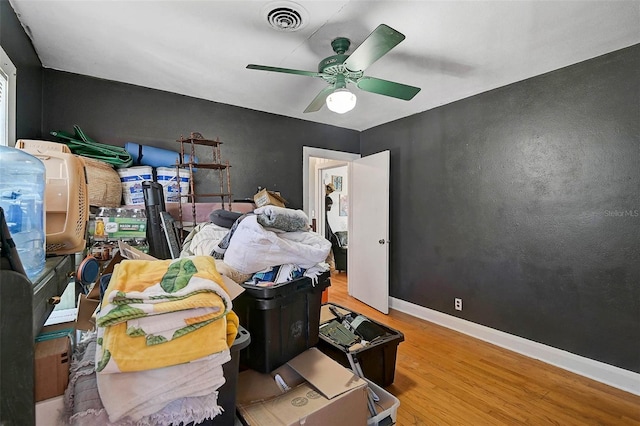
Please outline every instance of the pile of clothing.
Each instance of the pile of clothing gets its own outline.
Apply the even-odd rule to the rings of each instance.
[[[208,254],[215,258],[218,269],[238,283],[265,283],[268,277],[278,277],[279,282],[290,281],[304,275],[315,281],[320,274],[329,270],[329,266],[326,261],[331,249],[331,243],[319,234],[311,232],[306,214],[302,211],[270,205],[255,209],[252,213],[240,214],[231,225],[227,223],[219,224],[213,222],[200,225],[186,238],[181,255]],[[213,212],[211,218],[215,220]],[[286,274],[281,273],[286,270]]]
[[[211,256],[193,256],[171,260],[125,260],[116,265],[103,296],[97,318],[97,331],[88,335],[74,358],[65,400],[67,409],[63,416],[68,423],[76,425],[93,424],[116,425],[167,425],[202,421],[220,414],[222,409],[217,402],[217,391],[225,382],[222,365],[231,360],[230,349],[237,335],[238,319],[232,309],[232,303],[227,290]]]

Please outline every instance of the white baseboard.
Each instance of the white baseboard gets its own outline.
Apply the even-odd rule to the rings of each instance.
[[[396,298],[390,297],[389,300],[391,308],[448,328],[518,353],[547,363],[625,391],[635,394],[640,396],[640,374],[597,361],[500,331],[414,304]]]

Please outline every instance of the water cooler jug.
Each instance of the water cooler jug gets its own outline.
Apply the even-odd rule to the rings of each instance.
[[[44,207],[45,191],[45,166],[41,160],[23,151],[10,147],[0,146],[0,205],[4,211],[8,228],[16,246],[21,262],[29,279],[33,281],[43,271],[45,264],[45,211]]]

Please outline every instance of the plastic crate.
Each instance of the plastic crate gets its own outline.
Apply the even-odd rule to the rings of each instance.
[[[370,380],[365,378],[370,388],[379,399],[374,403],[377,413],[376,415],[369,418],[366,425],[377,426],[387,426],[396,424],[397,416],[397,411],[400,404],[400,400],[387,391]]]
[[[329,271],[319,276],[316,285],[310,278],[306,277],[268,287],[260,287],[250,284],[242,284],[245,291],[234,300],[234,311],[238,315],[240,324],[251,333],[252,342],[242,354],[241,365],[263,373],[268,373],[318,343],[319,323],[322,293],[330,284]]]
[[[402,332],[398,331],[372,319],[368,318],[371,322],[383,328],[387,333],[366,346],[350,351],[359,362],[366,378],[380,386],[385,387],[391,385],[394,381],[397,350],[399,343],[405,340]],[[320,333],[319,337],[318,348],[324,353],[344,366],[350,369],[350,365],[346,354],[348,349],[339,345],[327,337]],[[356,315],[361,314],[332,303],[327,303],[322,306],[323,313],[322,318],[335,319],[335,316],[328,310],[329,306],[333,306],[337,308],[339,312],[346,314],[352,313]]]
[[[223,371],[225,379],[225,383],[218,390],[218,404],[224,409],[223,413],[211,419],[208,419],[195,426],[234,426],[236,417],[236,393],[238,377],[240,365],[240,351],[248,347],[251,341],[251,337],[249,332],[241,326],[238,330],[238,334],[233,344],[230,349],[232,359],[223,365]],[[192,422],[186,426],[193,426]]]
[[[73,155],[68,147],[64,144],[46,141],[20,139],[16,143],[16,147],[40,159],[46,167],[45,201],[46,215],[46,253],[55,255],[72,254],[82,251],[86,245],[85,237],[89,213],[87,181],[84,162],[81,157]]]

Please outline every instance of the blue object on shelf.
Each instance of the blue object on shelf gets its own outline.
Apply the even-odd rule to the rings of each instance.
[[[155,167],[175,167],[179,160],[180,154],[177,152],[165,149],[150,146],[142,145],[132,142],[125,142],[125,150],[132,156],[134,165],[143,165]],[[190,162],[191,157],[189,154],[185,154],[184,162],[186,163]],[[196,156],[193,157],[193,162],[197,164],[198,160]]]

